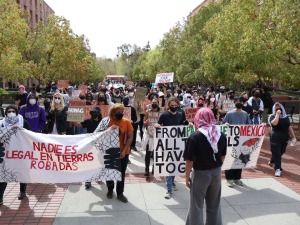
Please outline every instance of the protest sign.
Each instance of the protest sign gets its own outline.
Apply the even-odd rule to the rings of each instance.
[[[234,109],[235,108],[235,104],[234,104],[233,100],[225,100],[223,101],[222,102],[222,110],[228,112]]]
[[[156,75],[155,83],[169,83],[173,82],[174,76],[174,72],[169,72],[171,73],[161,73]]]
[[[58,80],[57,84],[57,88],[59,89],[68,88],[69,86],[69,80]]]
[[[101,114],[102,118],[110,116],[109,115],[109,110],[111,106],[109,105],[98,105],[100,106]]]
[[[266,130],[266,125],[234,125],[228,126],[222,125],[220,127],[221,131],[225,133],[227,137],[227,153],[221,170],[236,169],[242,169],[253,168],[256,166],[260,151],[264,138]],[[184,175],[185,171],[185,163],[183,157],[183,152],[185,148],[185,144],[189,136],[195,130],[186,126],[167,126],[155,129],[154,138],[154,176]]]
[[[137,110],[138,113],[141,114],[145,112],[144,107],[144,102],[146,98],[147,90],[147,88],[141,87],[137,87],[136,90],[134,98],[134,105]]]
[[[131,107],[124,107],[124,118],[126,118],[131,121]]]
[[[159,118],[163,111],[156,112],[152,111],[148,111],[148,116],[147,129],[149,136],[153,137],[154,130],[154,126],[158,121]]]
[[[70,100],[69,103],[68,110],[67,121],[74,122],[80,122],[84,121],[85,117],[86,100]]]
[[[79,94],[82,92],[79,90],[72,90],[72,98],[74,99],[79,98]]]
[[[184,111],[185,109],[186,120],[188,120],[190,122],[194,122],[194,119],[197,112],[199,108],[185,108]]]
[[[226,134],[227,138],[227,154],[223,163],[222,170],[234,169],[253,168],[256,166],[260,151],[264,138],[266,131],[266,125],[233,125],[229,126],[221,125],[221,131]]]
[[[167,176],[180,175],[184,175],[185,171],[185,163],[183,159],[183,153],[185,148],[185,144],[190,134],[194,132],[194,128],[186,126],[165,126],[167,127],[156,128],[154,136],[154,176]]]
[[[79,88],[79,90],[85,93],[87,93],[87,85],[80,85]]]
[[[6,154],[0,160],[0,182],[48,183],[65,183],[104,180],[121,180],[119,133],[119,129],[109,129],[103,132],[91,134],[71,135],[60,135],[36,133],[24,129],[16,128],[0,128],[0,141],[1,149]]]

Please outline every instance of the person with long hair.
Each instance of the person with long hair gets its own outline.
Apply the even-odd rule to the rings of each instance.
[[[197,130],[191,134],[187,141],[183,156],[186,162],[186,170],[185,175],[186,185],[190,190],[190,202],[189,209],[186,221],[186,225],[204,224],[211,225],[221,225],[222,221],[220,201],[221,197],[221,169],[227,150],[227,140],[225,135],[221,133],[220,129],[216,124],[216,120],[212,111],[208,108],[200,108],[196,114],[194,121],[195,127]],[[204,205],[204,200],[206,207],[206,222],[204,223],[203,211]]]
[[[218,117],[218,106],[217,106],[215,94],[210,94],[208,97],[207,101],[206,99],[206,104],[207,108],[209,108],[213,113],[215,117],[216,120]]]
[[[270,146],[272,155],[268,165],[274,168],[276,177],[280,177],[282,169],[281,164],[281,158],[284,153],[285,153],[288,142],[290,136],[292,137],[294,142],[296,141],[296,137],[290,123],[289,119],[283,106],[278,102],[277,102],[273,105],[272,110],[272,114],[269,116],[268,121],[272,128],[272,130],[270,134]]]
[[[128,202],[127,198],[124,196],[123,191],[124,193],[125,174],[127,167],[130,152],[130,148],[133,137],[133,128],[130,121],[126,118],[124,118],[124,105],[119,103],[115,103],[117,104],[112,105],[109,111],[109,116],[102,119],[95,131],[96,132],[103,131],[111,127],[115,128],[119,127],[119,134],[120,152],[121,168],[122,180],[117,182],[116,188],[117,196],[118,200],[124,203]],[[108,189],[107,196],[108,200],[113,198],[114,181],[107,181],[106,183]]]
[[[65,134],[66,131],[68,126],[67,125],[67,108],[65,105],[64,99],[63,95],[59,93],[55,93],[53,96],[53,100],[51,105],[51,109],[48,115],[47,114],[48,126],[48,133],[55,134]]]

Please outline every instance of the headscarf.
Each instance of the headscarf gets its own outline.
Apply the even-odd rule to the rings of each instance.
[[[5,127],[12,127],[14,125],[18,125],[18,127],[22,128],[23,126],[24,121],[22,116],[20,115],[18,115],[18,111],[17,107],[13,105],[10,105],[6,107],[5,113],[5,117],[2,122],[2,125]],[[8,112],[9,109],[13,109],[16,113],[16,116],[12,118],[11,118],[7,116]]]
[[[216,121],[213,113],[211,109],[207,108],[202,108],[197,111],[194,121],[195,126],[200,132],[204,134],[211,146],[213,150],[214,154],[214,158],[215,160],[215,155],[218,151],[218,145],[217,145],[220,138],[221,134],[220,128],[216,126]]]
[[[281,112],[280,118],[283,119],[281,118],[286,118],[287,116],[285,109],[282,104],[281,104],[278,102],[277,102],[273,105],[272,109],[272,113],[269,117],[268,119],[268,123],[271,124],[271,117],[276,115],[277,108],[278,110],[280,107],[282,114]]]

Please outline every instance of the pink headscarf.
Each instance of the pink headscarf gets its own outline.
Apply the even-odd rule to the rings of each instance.
[[[216,153],[218,152],[218,148],[217,144],[220,138],[221,134],[220,129],[219,127],[215,125],[216,121],[213,113],[211,109],[207,108],[202,108],[197,111],[194,121],[195,126],[199,131],[205,135],[213,150],[215,154]]]

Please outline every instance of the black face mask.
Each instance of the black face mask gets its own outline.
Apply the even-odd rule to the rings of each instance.
[[[152,104],[152,108],[155,109],[157,109],[159,107],[158,104]]]
[[[81,100],[85,100],[85,96],[81,96],[79,97]]]
[[[235,106],[237,109],[241,109],[243,106],[243,104],[241,103],[236,103]]]
[[[115,117],[119,120],[121,120],[123,118],[124,114],[122,113],[119,113],[115,114]]]
[[[97,100],[102,101],[104,102],[105,100],[105,98],[101,97]]]
[[[198,105],[199,107],[203,107],[203,103],[199,103]]]
[[[177,107],[169,107],[170,111],[174,113],[175,112],[177,111]]]
[[[260,93],[254,93],[254,97],[258,97],[256,98],[260,97]]]
[[[219,92],[223,93],[226,91],[222,90]]]
[[[99,117],[99,113],[90,113],[92,118],[95,119]]]
[[[230,95],[229,98],[230,99],[234,99],[234,95]]]

